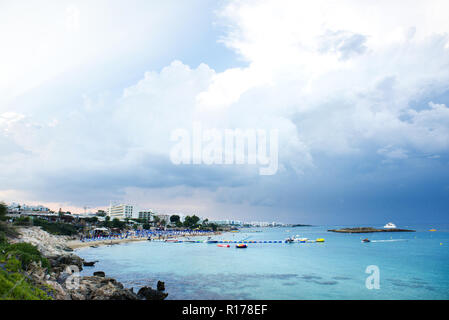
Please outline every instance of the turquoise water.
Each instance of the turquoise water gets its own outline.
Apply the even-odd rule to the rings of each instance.
[[[449,226],[423,225],[422,226],[407,226],[418,231],[414,233],[340,234],[325,231],[340,226],[248,229],[239,233],[226,233],[213,239],[243,240],[282,240],[291,235],[299,235],[310,239],[325,238],[326,243],[260,244],[248,244],[248,249],[224,248],[218,247],[214,244],[143,242],[80,249],[75,253],[87,260],[99,260],[95,267],[85,267],[82,275],[91,275],[93,271],[101,270],[120,281],[127,287],[138,288],[145,285],[155,287],[157,280],[164,281],[170,299],[449,299]],[[380,273],[380,289],[366,289],[365,280],[370,275],[364,272],[369,264],[378,266]],[[361,243],[361,239],[367,237],[372,240],[402,240],[394,242],[381,242]],[[428,232],[433,226],[438,232]]]

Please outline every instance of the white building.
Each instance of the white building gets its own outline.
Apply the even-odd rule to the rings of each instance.
[[[231,220],[228,219],[224,220],[212,220],[208,222],[213,223],[219,225],[224,225],[239,226],[243,224],[241,221],[235,220]]]
[[[138,213],[138,217],[139,219],[143,219],[149,221],[153,221],[155,213],[154,213],[150,210],[145,210],[143,211],[139,211]]]
[[[13,201],[8,207],[8,211],[12,213],[49,213],[50,209],[41,205],[31,206],[24,204],[20,205],[19,203],[14,203]]]
[[[118,218],[119,220],[123,220],[127,218],[133,218],[138,215],[138,212],[134,213],[134,207],[131,205],[124,204],[114,205],[111,204],[107,210],[107,214],[111,219]]]

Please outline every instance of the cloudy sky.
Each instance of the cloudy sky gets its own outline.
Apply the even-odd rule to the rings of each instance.
[[[81,212],[84,206],[95,208],[107,206],[110,201],[127,202],[162,212],[196,213],[208,217],[324,224],[377,223],[447,222],[449,214],[449,34],[449,1],[374,1],[218,1],[200,0],[178,1],[0,1],[0,200],[49,205],[53,210],[61,207]],[[178,128],[191,128],[193,123],[220,130],[239,128],[277,129],[279,133],[279,169],[275,175],[261,177],[255,165],[175,165],[170,161],[171,133]]]

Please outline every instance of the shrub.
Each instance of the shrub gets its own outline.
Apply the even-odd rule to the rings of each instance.
[[[8,272],[0,268],[0,300],[51,300],[52,298],[44,291],[28,282],[28,280],[21,274],[17,272]]]
[[[33,223],[35,226],[39,226],[44,230],[52,234],[59,235],[70,235],[68,236],[74,235],[78,233],[78,228],[73,225],[65,223],[55,222],[54,223],[47,221],[43,219],[35,219],[34,218]]]
[[[14,225],[23,226],[27,226],[31,225],[31,219],[28,217],[21,217],[17,218],[14,222]]]
[[[2,247],[3,251],[5,251],[5,255],[10,257],[14,257],[20,261],[22,269],[26,270],[32,262],[40,262],[43,268],[49,268],[50,264],[46,258],[42,256],[38,249],[34,246],[28,243],[17,243],[15,244],[9,244]]]
[[[7,211],[7,206],[2,202],[0,202],[0,221],[4,221],[8,218],[6,217]]]

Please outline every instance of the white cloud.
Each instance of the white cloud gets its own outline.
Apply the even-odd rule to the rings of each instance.
[[[195,121],[201,121],[204,127],[223,129],[234,128],[278,129],[280,133],[280,179],[295,181],[309,171],[320,172],[320,157],[328,159],[343,157],[379,155],[386,159],[406,161],[416,153],[446,154],[449,150],[449,108],[436,98],[449,88],[448,20],[446,14],[449,4],[445,1],[403,3],[387,1],[372,3],[356,1],[333,2],[267,1],[232,1],[223,8],[220,16],[228,31],[221,41],[247,62],[247,66],[217,72],[209,65],[189,66],[177,60],[160,70],[150,70],[136,83],[120,90],[120,99],[85,94],[83,103],[63,115],[48,110],[37,120],[30,115],[13,112],[0,114],[1,144],[7,147],[15,162],[0,162],[4,169],[0,178],[8,190],[18,189],[31,175],[36,178],[26,186],[30,189],[57,185],[58,179],[70,177],[72,186],[87,185],[86,190],[100,190],[103,183],[107,186],[101,195],[103,199],[141,188],[144,195],[148,188],[162,189],[180,185],[209,189],[217,188],[217,183],[226,184],[223,199],[236,199],[241,197],[229,194],[237,184],[240,192],[250,191],[256,182],[250,171],[224,171],[219,167],[197,172],[195,168],[172,169],[169,162],[170,132],[179,128],[189,129]],[[14,37],[0,30],[0,38],[15,49],[0,53],[0,62],[4,72],[0,80],[0,94],[11,89],[10,98],[77,64],[104,58],[117,47],[125,51],[116,54],[133,57],[124,47],[149,49],[138,42],[148,38],[148,26],[140,28],[138,22],[129,30],[132,40],[120,32],[120,26],[129,22],[125,17],[117,27],[110,21],[100,19],[93,29],[85,26],[98,14],[96,6],[91,12],[81,5],[70,11],[78,18],[70,22],[72,38],[67,39],[63,19],[66,7],[61,7],[26,24],[17,24],[10,20],[5,20],[16,32]],[[280,189],[284,184],[276,181],[266,187]],[[34,48],[34,55],[26,52],[27,47]],[[40,27],[30,31],[31,22]],[[254,196],[256,203],[263,196]],[[138,19],[147,20],[143,13]],[[265,203],[274,203],[270,197]]]

